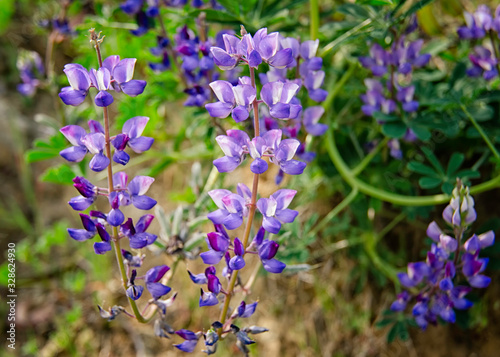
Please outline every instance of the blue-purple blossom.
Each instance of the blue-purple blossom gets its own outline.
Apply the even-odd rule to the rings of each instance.
[[[64,68],[64,72],[67,76],[70,86],[62,88],[59,96],[66,105],[78,106],[84,101],[91,87],[97,88],[98,92],[94,101],[97,106],[106,107],[110,105],[114,100],[112,95],[107,91],[112,89],[118,92],[122,91],[128,95],[133,97],[142,93],[146,85],[145,81],[132,79],[135,65],[137,59],[131,58],[127,58],[120,61],[120,57],[115,55],[107,58],[103,61],[103,66],[97,70],[92,68],[89,72],[79,64],[67,64]]]
[[[124,165],[128,163],[130,157],[124,150],[127,145],[136,153],[141,153],[150,149],[154,141],[153,138],[141,136],[149,119],[148,117],[138,116],[130,119],[125,122],[122,129],[122,133],[115,136],[112,143],[116,150],[113,156],[113,161],[120,164]]]
[[[132,218],[128,218],[128,220],[120,226],[120,232],[125,236],[129,238],[130,247],[134,249],[140,249],[145,247],[154,243],[157,238],[155,234],[147,233],[146,231],[154,218],[150,213],[139,218],[136,225],[134,226]]]
[[[81,196],[74,197],[70,199],[69,204],[73,209],[77,211],[81,211],[85,210],[92,205],[97,197],[97,188],[89,181],[83,177],[78,176],[73,179],[74,187],[80,192]]]
[[[296,119],[300,114],[302,109],[301,105],[290,103],[300,87],[296,84],[291,82],[285,83],[279,81],[266,83],[263,87],[260,94],[263,101],[269,108],[270,115],[275,118],[282,119]]]
[[[241,83],[235,86],[226,81],[220,80],[210,83],[210,86],[219,100],[219,102],[206,104],[206,108],[212,117],[225,118],[230,114],[236,122],[241,122],[249,117],[250,106],[256,98],[256,89],[250,85]]]
[[[193,352],[198,342],[199,336],[201,335],[185,329],[181,329],[183,330],[176,331],[175,333],[185,340],[183,343],[174,345],[175,347],[184,352]]]
[[[229,248],[231,241],[230,243],[229,237],[225,235],[218,232],[212,232],[207,234],[207,243],[209,247],[209,251],[201,253],[200,256],[205,264],[212,265],[219,263],[222,258]],[[204,281],[203,277],[198,277],[190,275],[192,280],[196,283],[203,283]]]
[[[207,192],[219,209],[206,215],[215,224],[223,224],[226,229],[232,230],[238,228],[243,222],[243,217],[248,216],[247,200],[248,202],[251,196],[251,191],[245,184],[238,184],[237,190],[237,194],[232,193],[231,191],[223,189],[218,189]]]
[[[134,268],[134,270],[132,270],[131,275],[129,279],[128,286],[126,293],[129,298],[133,300],[138,300],[142,295],[144,288],[144,287],[139,285],[135,285],[135,280],[137,276],[137,272]]]
[[[114,191],[110,193],[110,200],[114,200],[116,196],[120,206],[126,206],[132,203],[137,208],[143,210],[148,210],[152,208],[156,205],[157,201],[150,197],[145,195],[151,185],[154,181],[154,178],[147,176],[136,176],[128,183],[128,175],[124,172],[119,172],[113,175],[113,179]]]
[[[256,309],[258,302],[250,303],[252,304],[246,304],[243,300],[238,307],[235,312],[237,315],[237,317],[247,318],[253,315]]]
[[[473,53],[468,56],[473,66],[467,69],[467,74],[472,77],[477,77],[482,75],[485,80],[490,80],[498,76],[497,65],[498,61],[489,49],[481,46],[476,46]]]
[[[486,5],[479,5],[475,13],[464,12],[464,17],[466,22],[466,26],[459,27],[457,31],[460,38],[465,39],[479,39],[484,38],[486,34],[492,27],[493,21],[489,7]],[[497,7],[497,12],[499,11]]]
[[[488,262],[488,258],[479,258],[480,249],[490,246],[494,243],[494,232],[490,231],[478,236],[474,234],[462,244],[463,233],[475,219],[474,202],[467,189],[459,183],[453,191],[450,203],[445,209],[443,213],[445,220],[454,230],[456,236],[452,237],[446,234],[434,221],[430,223],[427,229],[427,234],[434,242],[428,252],[426,261],[417,262],[408,264],[407,273],[399,273],[398,277],[403,287],[418,289],[419,293],[414,296],[407,291],[401,292],[391,306],[392,311],[403,311],[411,300],[415,299],[416,303],[411,310],[417,324],[424,330],[429,323],[436,324],[438,317],[447,322],[454,323],[456,318],[454,309],[468,309],[474,304],[464,297],[471,291],[471,287],[486,288],[490,283],[492,279],[483,274]],[[472,287],[456,285],[456,281],[465,280]]]
[[[17,61],[17,66],[22,83],[17,85],[17,89],[21,95],[28,96],[28,97],[33,96],[38,86],[40,86],[41,82],[39,78],[45,74],[44,66],[42,60],[40,56],[37,52],[31,51],[24,51],[19,57]]]
[[[78,229],[68,228],[68,232],[71,238],[77,241],[82,241],[90,239],[94,237],[97,232],[96,224],[89,215],[84,214],[80,214],[81,221],[84,228],[82,229]]]
[[[159,282],[170,268],[166,265],[162,265],[158,266],[152,268],[148,270],[144,278],[147,290],[149,291],[152,296],[154,300],[157,300],[170,292],[171,288]]]
[[[367,69],[371,70],[372,74],[377,77],[383,76],[387,71],[387,67],[390,63],[390,56],[379,44],[375,43],[370,49],[370,56],[362,56],[358,58],[363,67],[367,68]]]
[[[282,189],[277,191],[268,198],[260,198],[257,203],[257,207],[263,216],[263,221],[262,225],[266,231],[276,234],[279,233],[282,223],[292,223],[299,212],[287,208],[291,202],[297,191],[288,189]]]

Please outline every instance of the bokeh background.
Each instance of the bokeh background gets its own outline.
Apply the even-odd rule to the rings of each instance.
[[[115,129],[131,116],[144,115],[150,118],[146,134],[155,138],[154,151],[132,160],[127,170],[156,177],[150,193],[158,202],[158,214],[174,224],[160,225],[157,219],[151,231],[158,232],[166,247],[149,250],[148,264],[176,265],[176,272],[169,285],[180,294],[167,314],[174,328],[204,329],[219,315],[217,309],[198,308],[198,287],[190,282],[186,269],[200,273],[203,267],[199,259],[184,259],[167,246],[175,234],[198,238],[211,229],[204,216],[214,206],[200,195],[208,187],[234,187],[237,182],[250,183],[247,166],[230,175],[214,175],[211,162],[221,154],[213,138],[234,124],[228,119],[214,123],[202,108],[183,107],[186,96],[178,71],[174,69],[157,74],[148,67],[148,62],[158,60],[148,51],[157,42],[154,29],[139,38],[129,32],[137,27],[135,21],[120,10],[120,1],[104,0],[65,1],[3,0],[0,12],[0,234],[2,253],[10,241],[16,244],[16,281],[18,297],[16,308],[16,352],[9,351],[4,340],[0,355],[33,356],[183,356],[172,345],[181,341],[156,338],[151,325],[140,325],[122,315],[110,323],[100,317],[96,306],[126,305],[115,261],[111,255],[95,256],[91,245],[70,240],[66,228],[79,226],[79,218],[65,203],[76,194],[70,180],[85,169],[83,165],[67,165],[57,153],[67,145],[58,128],[66,124],[100,118],[90,101],[78,108],[65,108],[56,93],[67,83],[62,68],[68,62],[96,68],[95,55],[86,34],[91,27],[104,33],[103,54],[138,58],[135,78],[148,80],[147,92],[136,98],[120,97],[111,110]],[[327,136],[314,138],[308,146],[318,154],[300,177],[286,177],[281,186],[298,190],[293,209],[300,210],[300,219],[289,225],[277,239],[283,245],[278,256],[291,267],[279,276],[259,271],[250,296],[260,304],[250,323],[268,328],[270,332],[256,336],[257,343],[250,348],[254,356],[497,356],[500,348],[499,247],[497,243],[485,253],[491,258],[487,273],[494,279],[486,290],[473,292],[474,308],[458,314],[457,324],[430,326],[426,332],[397,319],[386,324],[387,310],[400,288],[395,273],[404,270],[408,262],[422,260],[430,241],[425,233],[428,222],[440,219],[444,205],[417,207],[396,205],[360,194],[339,212],[333,211],[352,191],[328,156]],[[352,165],[366,154],[365,144],[383,136],[377,123],[360,112],[363,81],[369,74],[356,59],[368,52],[371,41],[383,39],[391,13],[397,6],[398,14],[411,10],[418,18],[420,29],[412,36],[424,38],[426,50],[434,55],[428,67],[421,72],[420,99],[425,102],[424,86],[442,87],[469,64],[467,56],[473,44],[459,41],[455,29],[464,23],[463,11],[474,11],[480,1],[405,1],[398,7],[398,1],[319,1],[319,38],[329,104],[322,121],[335,129],[338,147],[346,162]],[[363,179],[375,187],[412,196],[441,193],[440,188],[424,189],[418,185],[419,176],[407,169],[408,161],[423,158],[419,145],[429,146],[443,166],[456,151],[465,154],[465,167],[475,167],[481,176],[470,181],[475,185],[498,175],[498,165],[485,154],[485,146],[454,107],[426,108],[436,119],[457,116],[458,130],[451,133],[437,126],[430,129],[431,137],[417,144],[403,144],[404,159],[394,160],[385,147],[363,171]],[[209,36],[222,29],[238,30],[242,22],[251,33],[264,26],[305,40],[310,38],[310,2],[301,0],[261,1],[249,12],[236,17],[223,10],[206,10]],[[467,79],[462,73],[464,100],[476,113],[495,144],[500,138],[498,81],[487,84]],[[493,189],[475,196],[478,219],[473,228],[478,232],[500,228],[499,190]],[[41,84],[31,96],[22,96],[16,89],[21,80],[18,64],[31,51],[38,53],[45,63],[46,72],[40,75]],[[188,5],[162,9],[164,26],[171,37],[184,24],[196,31],[196,18],[202,11]],[[6,256],[1,255],[1,330],[5,332]],[[60,16],[63,8],[72,33],[63,35],[52,28],[49,21]],[[276,191],[274,168],[262,177],[261,196]],[[232,342],[219,345],[221,357],[239,354]],[[192,253],[205,249],[202,237]],[[480,99],[488,92],[491,100]],[[104,176],[97,174],[95,180],[104,180]]]

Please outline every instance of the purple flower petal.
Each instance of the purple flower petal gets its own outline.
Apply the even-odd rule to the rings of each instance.
[[[106,107],[112,104],[114,100],[113,96],[106,91],[105,90],[101,90],[95,97],[94,101],[97,106],[102,107]]]
[[[78,196],[70,199],[71,200],[67,203],[72,207],[73,210],[80,211],[86,210],[94,202],[94,198],[87,198],[82,196]]]
[[[485,288],[490,284],[491,280],[491,278],[484,275],[476,275],[468,279],[469,283],[472,287],[479,288]]]
[[[171,291],[171,288],[167,286],[160,283],[148,283],[147,282],[146,287],[154,299],[156,300],[167,294]]]
[[[274,234],[278,234],[280,230],[281,226],[281,223],[276,218],[272,217],[268,217],[264,216],[262,225],[266,231],[267,231]]]
[[[219,252],[214,250],[210,250],[202,253],[201,252],[200,257],[203,261],[204,264],[210,265],[214,265],[220,262],[220,261],[224,255],[224,251]]]
[[[263,258],[262,263],[265,270],[271,273],[279,274],[280,273],[285,269],[286,265],[286,264],[282,262],[275,259],[264,260]]]
[[[132,204],[137,208],[143,210],[149,210],[154,207],[157,203],[157,201],[152,198],[148,196],[142,195],[143,196],[133,195],[131,199],[132,200]]]
[[[118,209],[112,209],[108,215],[107,220],[108,223],[112,226],[117,227],[121,225],[124,222],[125,218],[124,214]]]
[[[196,284],[207,284],[208,281],[205,274],[203,273],[198,274],[194,275],[189,270],[188,273],[192,281]]]
[[[62,157],[68,161],[73,162],[81,162],[84,158],[88,150],[85,147],[81,146],[75,146],[68,148],[61,151],[60,154]]]
[[[243,257],[237,255],[230,259],[229,266],[232,270],[238,270],[242,269],[245,265],[245,261],[244,261]]]
[[[111,251],[112,247],[111,247],[110,243],[106,242],[97,242],[95,243],[94,244],[94,252],[97,254],[104,254],[109,251]]]
[[[210,117],[222,118],[226,118],[231,112],[234,104],[221,102],[220,100],[220,102],[206,104],[205,107],[209,113]]]
[[[89,167],[95,172],[99,172],[105,169],[109,165],[110,161],[106,156],[100,153],[99,153],[95,155],[94,156],[89,163]]]
[[[143,80],[131,80],[129,81],[121,84],[121,87],[124,93],[132,97],[134,97],[143,93],[147,82]]]
[[[78,229],[68,228],[67,230],[70,237],[77,241],[84,241],[90,239],[95,236],[95,230],[94,232],[88,231],[84,229]]]
[[[137,153],[142,153],[150,149],[154,141],[154,139],[150,137],[140,137],[129,140],[128,144],[133,151]]]
[[[86,131],[81,127],[77,125],[68,125],[60,129],[60,131],[70,143],[74,146],[78,146],[83,145],[83,142],[80,140],[87,135]]]
[[[252,172],[255,174],[261,174],[267,171],[268,167],[268,163],[265,160],[258,158],[251,163],[250,168],[251,172]],[[220,169],[219,172],[221,172]]]
[[[140,196],[145,194],[147,192],[154,181],[154,178],[147,176],[137,176],[132,179],[128,185],[128,190],[130,194],[136,196],[136,195]]]

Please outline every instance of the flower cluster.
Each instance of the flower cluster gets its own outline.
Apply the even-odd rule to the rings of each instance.
[[[369,56],[358,57],[361,65],[370,70],[374,78],[368,78],[364,81],[367,91],[360,96],[363,103],[361,108],[363,113],[368,116],[373,116],[376,112],[385,115],[401,115],[414,113],[419,109],[419,103],[415,98],[415,86],[411,84],[411,79],[413,70],[424,66],[428,63],[431,57],[428,53],[420,54],[423,43],[422,39],[411,42],[406,40],[405,34],[395,39],[390,49],[385,49],[380,45],[376,43],[371,46]],[[388,144],[391,156],[397,159],[401,159],[402,153],[398,139],[392,139]],[[402,139],[408,142],[416,141],[416,136],[409,127]],[[417,28],[415,21],[408,26],[406,34],[413,31]],[[378,120],[378,124],[384,124],[384,120]]]
[[[29,51],[23,51],[19,56],[17,62],[17,66],[22,83],[17,85],[17,90],[21,95],[30,97],[34,95],[37,89],[41,84],[41,79],[45,73],[45,69],[42,60],[40,56],[37,52]]]
[[[283,143],[281,154],[270,160],[281,167],[275,183],[280,184],[284,174],[300,174],[306,165],[290,159],[296,154],[305,161],[310,161],[315,157],[314,153],[305,151],[305,146],[301,140],[307,135],[300,130],[303,126],[307,134],[314,136],[320,136],[327,130],[327,126],[318,122],[325,110],[320,106],[315,106],[302,110],[302,105],[297,96],[301,88],[305,87],[311,99],[318,102],[326,100],[327,92],[321,88],[325,74],[322,70],[322,59],[316,56],[319,40],[300,43],[296,38],[285,38],[277,33],[268,33],[265,27],[252,36],[246,32],[241,39],[228,33],[222,36],[224,46],[214,47],[211,50],[216,65],[223,70],[233,70],[240,63],[245,63],[252,69],[257,69],[265,63],[270,66],[267,72],[258,74],[262,87],[260,99],[256,98],[256,92],[249,77],[240,77],[236,84],[220,80],[209,84],[220,102],[207,104],[206,107],[212,117],[225,118],[230,114],[236,122],[241,122],[250,117],[251,103],[255,100],[266,105],[260,108],[260,124],[262,132],[271,132],[267,138],[275,138],[276,143],[266,143],[262,138],[251,139],[251,145],[247,146],[246,138],[242,137],[235,150],[240,151],[228,154],[227,145],[233,146],[232,140],[221,139],[220,144],[226,154],[225,160],[216,161],[220,164],[233,160],[227,168],[216,164],[219,170],[231,171],[237,156],[242,160],[247,152],[254,159],[252,172],[266,171],[267,167],[261,160],[262,155],[272,155],[273,144]],[[290,163],[286,169],[278,161]],[[296,78],[289,79],[290,75]]]
[[[97,88],[98,92],[94,100],[96,105],[102,107],[106,107],[113,103],[113,96],[107,91],[112,90],[119,92],[123,91],[126,94],[133,97],[143,93],[146,83],[144,80],[132,80],[136,62],[136,58],[127,58],[120,60],[119,56],[115,55],[105,59],[97,71],[93,68],[89,71],[79,64],[69,64],[65,65],[64,70],[69,82],[70,86],[62,88],[59,96],[66,105],[78,106],[83,102],[88,94],[91,87]]]
[[[69,201],[70,206],[77,211],[85,211],[95,204],[100,195],[106,197],[109,203],[109,212],[90,210],[88,214],[80,213],[83,229],[69,228],[67,234],[76,241],[87,241],[98,235],[100,239],[94,243],[95,254],[105,254],[113,249],[118,261],[125,292],[134,313],[130,314],[123,307],[115,306],[107,311],[99,307],[101,316],[111,321],[122,312],[143,322],[148,321],[139,311],[135,302],[143,296],[145,288],[151,296],[144,310],[143,314],[149,313],[151,319],[156,313],[155,332],[159,337],[165,337],[176,332],[166,323],[166,310],[173,302],[176,295],[166,299],[162,298],[172,290],[166,283],[169,279],[166,275],[170,268],[166,265],[160,265],[147,270],[143,276],[138,276],[138,270],[142,267],[145,255],[136,255],[120,247],[121,242],[126,241],[131,249],[136,251],[152,245],[157,240],[157,235],[147,232],[154,218],[152,214],[144,214],[136,222],[131,218],[127,218],[121,210],[125,207],[131,205],[140,210],[147,211],[153,208],[157,202],[146,194],[155,179],[147,176],[136,176],[130,180],[128,175],[124,172],[113,173],[111,159],[118,164],[126,165],[131,157],[125,151],[127,146],[137,154],[149,150],[154,139],[141,136],[149,119],[141,116],[132,118],[125,122],[120,133],[111,137],[109,133],[110,127],[108,107],[113,101],[113,97],[107,91],[112,89],[118,92],[122,91],[133,96],[141,94],[147,82],[132,79],[136,59],[121,59],[117,56],[111,56],[104,60],[100,69],[88,71],[79,64],[66,65],[64,70],[68,77],[71,87],[64,88],[59,95],[64,103],[70,105],[80,105],[83,101],[92,85],[100,91],[95,100],[96,105],[103,108],[104,125],[95,120],[88,120],[89,132],[77,125],[67,125],[60,130],[73,146],[60,152],[61,156],[72,162],[81,162],[89,151],[94,155],[89,165],[92,170],[99,171],[107,169],[108,187],[98,187],[85,177],[77,177],[73,178],[74,186],[80,194]],[[103,39],[91,29],[91,41],[94,42],[99,61],[101,62],[99,46]],[[111,145],[116,149],[111,157]]]
[[[500,37],[500,4],[496,9],[493,16],[490,9],[487,5],[479,5],[475,13],[464,12],[466,25],[461,27],[457,30],[458,36],[462,39],[470,40],[476,42],[488,36],[491,41],[490,45],[494,48],[490,48],[480,43],[474,47],[473,53],[468,56],[473,66],[467,69],[467,74],[472,77],[476,77],[483,76],[483,79],[490,80],[498,76],[499,72],[499,62],[498,53],[499,45],[497,41]]]
[[[98,172],[107,168],[111,161],[104,153],[106,142],[104,129],[100,123],[93,120],[89,120],[88,124],[90,131],[88,132],[80,126],[76,125],[68,125],[59,130],[73,146],[63,150],[59,153],[62,157],[71,162],[79,162],[83,160],[88,152],[94,155],[89,163],[89,167],[94,171]],[[149,150],[155,139],[148,137],[143,137],[142,134],[149,119],[146,117],[134,117],[125,122],[122,129],[122,133],[118,134],[111,139],[111,143],[116,148],[112,160],[125,166],[131,157],[123,150],[128,146],[133,152],[140,153]]]
[[[433,242],[427,256],[426,261],[410,263],[406,273],[399,273],[398,277],[403,287],[419,293],[413,294],[409,291],[403,291],[391,305],[392,311],[403,311],[409,303],[413,301],[412,313],[417,324],[424,330],[429,324],[437,324],[438,317],[447,322],[455,323],[455,309],[461,310],[469,308],[474,304],[465,297],[473,288],[486,288],[492,279],[483,274],[489,259],[479,257],[481,249],[491,246],[494,242],[494,232],[490,231],[479,235],[473,234],[464,242],[463,236],[470,224],[476,220],[476,213],[474,207],[474,200],[470,195],[468,189],[459,182],[453,192],[450,204],[443,210],[443,219],[453,231],[453,235],[449,235],[446,231],[441,229],[435,221],[428,224],[427,235]],[[457,282],[467,281],[469,285],[458,285]]]

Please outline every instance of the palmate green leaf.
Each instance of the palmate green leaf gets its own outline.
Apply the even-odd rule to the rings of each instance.
[[[395,320],[392,318],[385,318],[375,323],[375,325],[377,328],[381,328],[386,326],[392,323],[394,323]]]
[[[465,170],[461,170],[455,174],[456,177],[473,179],[481,177],[480,176],[480,172],[476,170],[468,169],[463,169]]]
[[[363,5],[380,6],[390,5],[394,4],[394,1],[390,0],[360,0],[355,2]]]
[[[48,149],[31,149],[33,150],[28,150],[25,154],[25,158],[26,162],[31,163],[50,159],[55,157],[58,156],[59,152],[60,151]]]
[[[378,111],[377,111],[373,113],[373,118],[377,120],[377,121],[390,122],[399,121],[400,119],[400,117],[396,115],[390,114],[386,114],[382,112]]]
[[[419,179],[419,184],[421,188],[426,189],[430,189],[438,187],[442,182],[442,178],[428,177],[423,177]]]
[[[449,182],[446,182],[442,184],[441,188],[442,192],[443,192],[450,195],[452,192],[454,188],[454,185]]]
[[[432,135],[430,129],[422,125],[420,125],[414,122],[411,122],[409,126],[410,129],[414,132],[418,139],[422,140],[423,141],[428,141],[431,137]]]
[[[372,17],[371,16],[369,12],[365,6],[363,6],[356,4],[348,3],[346,4],[340,5],[336,10],[341,13],[345,13],[344,14],[353,16],[355,18],[362,20]]]
[[[202,12],[206,13],[206,18],[208,22],[213,22],[227,25],[228,26],[239,27],[240,24],[243,24],[249,32],[254,32],[255,28],[251,25],[239,17],[233,14],[227,12],[210,9],[204,9],[202,10],[195,10],[189,13],[189,16],[196,18]]]
[[[52,183],[65,185],[69,185],[73,184],[73,179],[78,175],[67,165],[62,163],[62,165],[54,167],[49,168],[42,174],[40,178],[42,182],[48,182]]]
[[[397,123],[388,122],[390,123],[383,124],[382,127],[382,132],[383,134],[392,138],[401,138],[406,132],[407,128],[405,124],[401,122],[399,123],[395,122]]]
[[[420,0],[411,7],[404,13],[402,17],[405,18],[412,15],[421,9],[434,1],[435,0]],[[402,1],[400,2],[404,2],[406,1]]]
[[[422,146],[422,150],[424,154],[429,161],[436,170],[437,171],[444,176],[444,170],[436,156],[433,153],[429,148],[423,147]]]
[[[446,172],[446,176],[451,177],[452,177],[455,172],[459,169],[463,162],[465,158],[464,154],[454,152],[450,160],[449,160]]]
[[[424,175],[432,177],[440,177],[438,173],[435,172],[435,170],[428,166],[420,162],[416,161],[412,161],[408,163],[407,168],[411,171]]]

